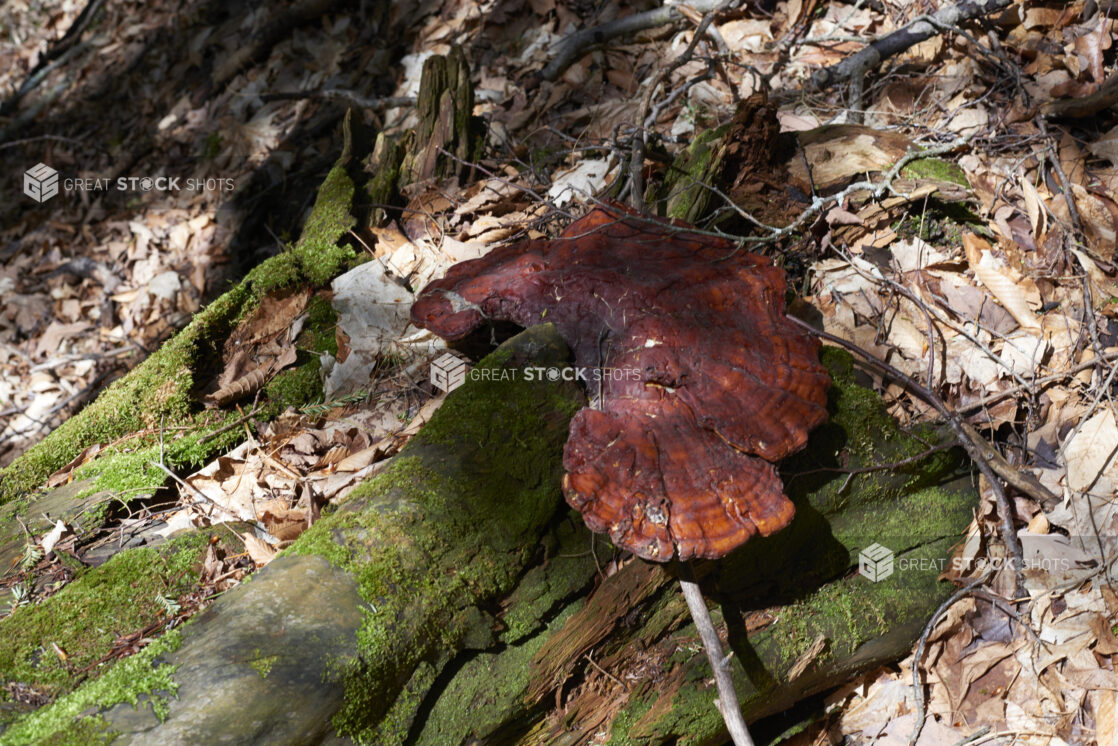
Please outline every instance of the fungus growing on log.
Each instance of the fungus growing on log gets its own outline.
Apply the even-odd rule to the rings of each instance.
[[[481,258],[460,263],[422,292],[411,310],[413,322],[451,341],[460,339],[487,320],[511,321],[525,327],[552,321],[574,352],[575,362],[591,393],[591,406],[575,414],[564,454],[564,494],[593,531],[608,533],[614,544],[652,561],[721,558],[756,534],[769,535],[790,523],[795,510],[772,463],[804,446],[810,430],[825,421],[828,377],[818,359],[818,343],[784,317],[785,275],[766,258],[736,250],[732,242],[691,232],[684,225],[638,216],[619,206],[594,209],[553,240],[536,240],[500,247]]]

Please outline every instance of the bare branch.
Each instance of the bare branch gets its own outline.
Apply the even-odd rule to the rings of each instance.
[[[605,43],[614,38],[670,23],[685,18],[676,5],[664,5],[662,7],[628,16],[594,27],[580,30],[564,38],[559,44],[554,58],[534,76],[537,80],[554,81],[579,57],[591,48]],[[688,4],[693,9],[701,13],[709,12],[722,4],[720,0],[696,0]]]
[[[817,71],[810,80],[809,88],[822,89],[862,76],[888,58],[900,53],[921,42],[939,35],[946,29],[972,19],[987,15],[1012,5],[1013,0],[965,0],[955,5],[943,8],[931,15],[918,18],[906,26],[872,42],[856,53],[827,68]]]
[[[680,563],[680,584],[691,614],[703,643],[705,651],[712,668],[719,696],[717,704],[735,746],[753,746],[753,742],[741,711],[739,701],[728,666],[728,657],[724,655],[720,640],[700,590],[687,563]]]

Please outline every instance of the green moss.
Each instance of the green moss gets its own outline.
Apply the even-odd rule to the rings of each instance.
[[[84,448],[95,443],[108,443],[127,434],[149,428],[158,428],[161,421],[182,424],[191,422],[195,405],[190,393],[195,381],[195,367],[199,358],[216,354],[225,336],[251,300],[248,285],[242,283],[198,314],[188,326],[122,379],[108,388],[89,407],[67,421],[25,454],[0,472],[0,504],[27,494],[42,484],[50,474],[68,462]]]
[[[298,366],[279,372],[266,386],[265,392],[271,404],[266,410],[265,419],[281,412],[288,407],[301,407],[311,402],[321,400],[323,393],[320,359],[319,355],[324,352],[336,356],[338,349],[335,331],[337,315],[329,301],[317,294],[307,303],[308,321],[295,343],[300,350]]]
[[[273,666],[279,659],[278,655],[257,657],[249,661],[249,665],[260,674],[261,678],[267,678]]]
[[[965,172],[958,165],[950,161],[934,157],[930,157],[912,161],[902,168],[901,173],[903,177],[919,179],[934,179],[970,188]]]
[[[401,165],[404,154],[398,139],[382,132],[377,135],[372,153],[367,160],[366,170],[371,174],[366,184],[365,191],[371,204],[370,221],[374,226],[382,223],[388,214],[383,206],[393,204],[399,195],[397,185],[400,177]]]
[[[638,722],[651,708],[655,700],[655,695],[648,697],[639,697],[631,696],[631,700],[615,717],[611,726],[608,746],[641,746],[646,739],[633,739],[629,737],[629,732],[634,723]]]
[[[411,678],[396,698],[391,708],[378,725],[377,729],[379,733],[390,734],[388,738],[395,738],[402,742],[404,737],[409,731],[420,706],[428,691],[434,683],[441,667],[425,662],[420,662],[416,667]],[[388,743],[379,738],[372,743]]]
[[[297,341],[300,347],[313,350],[318,353],[328,353],[336,358],[338,351],[336,328],[338,316],[329,300],[320,295],[315,295],[309,302],[307,307],[308,319],[306,326]]]
[[[830,424],[814,434],[805,454],[782,469],[787,489],[797,504],[797,517],[790,528],[771,537],[751,539],[738,553],[699,568],[708,597],[728,601],[726,613],[768,609],[772,622],[763,629],[746,632],[742,623],[729,626],[736,682],[747,713],[795,702],[803,693],[895,656],[909,645],[925,617],[953,588],[937,579],[939,567],[969,521],[976,500],[965,463],[953,452],[935,452],[911,465],[849,476],[844,468],[882,465],[923,452],[947,436],[928,427],[911,434],[899,429],[874,391],[859,386],[852,357],[837,349],[825,349],[822,356],[835,382],[829,398]],[[660,666],[655,690],[636,688],[612,723],[610,744],[660,743],[707,744],[724,741],[724,726],[715,706],[709,666],[681,596],[671,587],[625,614],[625,622],[594,648],[597,661],[617,661],[618,650],[641,649],[643,659]],[[526,642],[472,656],[438,696],[418,743],[512,742],[527,730],[536,738],[545,728],[522,700],[531,682],[520,683],[514,671],[533,670],[522,662],[520,646],[536,645],[546,634],[530,632]],[[514,605],[504,614],[514,641],[532,622],[523,610],[544,608],[549,588],[537,568],[526,573],[507,602]],[[859,550],[878,540],[897,553],[897,572],[877,584],[853,573]],[[826,643],[802,677],[789,681],[789,669],[820,635]],[[722,628],[722,608],[715,604],[711,614]],[[506,699],[505,685],[519,685]]]
[[[493,738],[495,732],[507,723],[517,721],[515,713],[525,711],[524,693],[528,688],[532,673],[531,661],[551,636],[563,627],[567,620],[583,607],[585,600],[579,599],[562,609],[540,632],[516,645],[511,645],[498,652],[482,652],[467,659],[435,702],[416,741],[417,746],[442,746],[449,743],[484,742],[491,740],[504,742],[512,739]]]
[[[152,494],[167,482],[167,474],[153,464],[162,462],[167,468],[179,471],[201,467],[216,453],[223,452],[241,440],[243,433],[235,427],[215,437],[208,437],[210,433],[238,419],[241,413],[231,411],[221,421],[203,430],[181,434],[176,439],[166,434],[162,445],[158,435],[132,439],[104,451],[94,460],[75,471],[74,480],[91,479],[91,486],[77,497],[98,492],[113,494],[125,502],[138,496]],[[99,512],[90,512],[83,516],[82,525],[91,527],[97,524],[103,514],[103,510]],[[264,418],[281,410],[274,405],[274,412],[262,411],[260,415]],[[102,507],[109,508],[107,501]]]
[[[0,737],[5,745],[52,743],[89,743],[89,736],[95,736],[97,741],[107,741],[112,735],[105,732],[104,720],[96,714],[124,701],[137,707],[143,694],[150,698],[155,712],[162,720],[167,714],[167,697],[177,693],[177,686],[173,680],[174,666],[155,664],[158,657],[178,649],[181,642],[180,631],[176,628],[138,653],[117,662],[96,680],[88,683],[50,705],[17,719]]]
[[[297,286],[303,278],[300,265],[295,255],[289,249],[281,254],[268,258],[255,267],[246,275],[245,283],[253,289],[253,300],[258,300],[272,292]]]
[[[282,371],[273,378],[265,387],[265,393],[280,411],[289,407],[299,407],[322,397],[323,391],[319,360],[315,358],[297,367]]]
[[[586,550],[587,546],[599,539],[586,528],[577,512],[572,510],[568,515],[568,519],[560,524],[555,532],[554,540],[546,544],[546,562],[533,568],[527,572],[505,603],[506,610],[501,619],[505,627],[500,639],[506,643],[517,643],[544,626],[555,606],[592,582],[596,567],[592,553]]]
[[[320,286],[326,284],[357,257],[352,247],[339,245],[340,241],[356,223],[352,210],[354,184],[340,160],[331,170],[320,187],[314,208],[304,227],[300,240],[289,250],[299,259],[303,274],[313,285]]]
[[[665,215],[693,223],[700,221],[706,214],[712,192],[704,185],[717,182],[722,169],[722,161],[725,147],[722,141],[731,126],[725,125],[716,128],[703,130],[671,166],[659,191],[666,201]]]
[[[66,691],[73,685],[77,672],[101,659],[118,637],[144,627],[161,616],[164,610],[157,596],[164,595],[176,597],[189,591],[196,582],[195,569],[209,540],[205,533],[190,533],[155,548],[138,548],[120,552],[103,565],[89,570],[53,596],[38,604],[18,608],[0,623],[0,680],[36,686],[53,695]],[[54,644],[66,652],[68,659],[64,664],[52,649]]]
[[[350,208],[355,188],[345,169],[349,147],[325,179],[299,242],[281,255],[270,258],[249,272],[244,280],[194,317],[190,324],[126,376],[105,390],[92,405],[65,423],[7,468],[0,470],[0,504],[26,496],[88,445],[109,443],[125,435],[171,423],[179,426],[195,424],[202,409],[193,395],[198,370],[219,357],[224,341],[237,322],[270,292],[307,282],[321,286],[357,260],[353,249],[338,243],[355,223]],[[312,383],[312,367],[309,362],[297,372],[284,374],[272,388],[282,405],[308,402],[321,390]],[[169,457],[167,465],[198,464],[241,438],[235,430],[223,437],[202,442],[202,435],[175,447],[182,458]],[[307,337],[315,350],[337,350],[332,327],[335,322],[327,302],[318,298],[311,303],[313,331]],[[117,481],[135,488],[147,484],[145,468],[135,469],[137,460],[108,468],[132,474]],[[275,412],[262,412],[262,418]]]
[[[334,723],[340,732],[364,742],[383,744],[399,743],[406,734],[401,718],[386,719],[396,696],[414,696],[426,686],[427,673],[415,680],[419,667],[443,665],[470,638],[478,638],[478,601],[509,591],[535,548],[537,536],[559,505],[560,454],[570,416],[581,406],[571,386],[503,379],[480,371],[501,371],[512,354],[504,348],[481,362],[467,384],[454,391],[423,429],[382,473],[358,487],[338,512],[316,523],[288,551],[321,555],[353,576],[370,610],[358,635],[360,659],[338,663],[346,680],[346,704]],[[399,681],[413,681],[412,694],[398,695]]]
[[[813,433],[805,452],[781,465],[786,491],[796,504],[797,517],[787,529],[770,537],[756,538],[718,564],[706,582],[715,596],[736,599],[744,609],[755,605],[770,609],[774,623],[747,636],[742,627],[731,627],[730,642],[741,665],[732,667],[745,712],[772,711],[778,704],[795,702],[803,692],[903,650],[918,632],[925,618],[953,588],[937,579],[953,546],[961,537],[977,500],[969,479],[969,466],[956,451],[939,451],[905,466],[848,475],[847,469],[881,466],[926,452],[930,447],[949,440],[949,435],[926,426],[915,433],[900,430],[874,392],[857,385],[853,359],[843,351],[824,347],[822,357],[834,381],[829,404],[830,422]],[[671,676],[683,682],[668,705],[662,702],[628,730],[631,738],[675,737],[680,744],[707,743],[724,730],[716,709],[710,706],[709,665],[702,651],[688,649],[671,657],[672,664],[683,666]],[[895,573],[876,583],[854,572],[860,551],[876,541],[895,552]],[[789,682],[790,667],[821,636],[825,647],[801,677]],[[698,637],[692,625],[665,639],[665,650],[681,650]],[[664,625],[649,630],[645,622],[640,639],[654,637]]]
[[[352,156],[352,143],[350,117],[348,112],[343,124],[343,144],[340,156],[320,186],[310,215],[304,224],[300,238],[288,251],[298,260],[302,274],[313,286],[323,286],[357,260],[357,255],[350,245],[340,243],[357,222],[353,212],[355,185],[348,172]]]

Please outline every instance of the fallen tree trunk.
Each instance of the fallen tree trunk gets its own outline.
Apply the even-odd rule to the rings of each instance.
[[[492,605],[509,591],[537,550],[538,540],[563,504],[559,491],[560,457],[570,417],[582,404],[582,394],[573,384],[530,382],[517,375],[519,365],[563,366],[568,351],[552,327],[545,325],[517,336],[481,362],[478,372],[492,374],[488,380],[472,380],[452,393],[434,417],[383,472],[362,486],[342,506],[303,535],[289,553],[223,597],[181,632],[181,646],[152,663],[152,671],[170,673],[174,696],[136,709],[126,703],[101,712],[71,712],[70,703],[81,700],[83,687],[32,716],[5,736],[36,741],[53,733],[97,730],[119,734],[116,743],[215,743],[227,739],[240,743],[315,743],[336,731],[375,744],[401,743],[427,692],[444,665],[464,649],[489,647],[493,637]]]
[[[550,327],[537,327],[509,341],[479,366],[492,373],[453,392],[437,415],[387,468],[301,538],[293,549],[164,640],[15,724],[3,734],[6,743],[35,742],[59,733],[117,734],[119,743],[195,743],[230,738],[239,743],[320,743],[339,739],[378,744],[585,743],[598,732],[618,743],[720,743],[725,737],[706,660],[669,566],[616,558],[603,538],[592,536],[559,497],[560,457],[570,415],[584,400],[576,389],[517,377],[517,365],[563,365],[566,351]],[[903,656],[933,609],[953,589],[936,578],[977,503],[966,466],[955,452],[927,448],[944,440],[931,428],[912,435],[897,430],[874,393],[855,384],[850,357],[828,348],[824,358],[834,379],[830,423],[817,430],[805,452],[785,465],[784,478],[798,515],[787,531],[748,543],[729,558],[698,566],[700,582],[734,651],[733,676],[749,721],[777,712],[872,665]],[[854,573],[860,551],[877,542],[895,553],[896,572],[875,582]],[[848,472],[904,460],[903,467]]]
[[[918,18],[907,25],[873,41],[857,52],[830,66],[812,73],[809,87],[818,90],[824,89],[863,76],[885,60],[904,51],[921,42],[943,33],[960,24],[1004,9],[1013,4],[1012,0],[963,0],[955,4],[944,7],[933,13]]]

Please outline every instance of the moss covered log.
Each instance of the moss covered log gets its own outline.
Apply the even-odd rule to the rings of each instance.
[[[590,728],[617,744],[715,744],[724,738],[705,659],[670,568],[633,560],[607,578],[598,573],[612,553],[604,538],[591,535],[559,498],[560,456],[570,415],[583,403],[579,391],[517,377],[518,366],[562,364],[563,345],[538,327],[489,356],[391,465],[302,537],[289,552],[148,654],[128,659],[43,710],[18,719],[0,742],[24,743],[71,734],[125,743],[151,740],[197,742],[231,734],[249,741],[317,742],[335,738],[375,744],[582,743]],[[785,464],[784,479],[799,512],[790,529],[699,568],[701,582],[736,654],[735,679],[750,720],[784,709],[868,666],[902,656],[930,612],[952,589],[936,577],[976,504],[966,465],[953,451],[929,450],[943,439],[933,428],[907,434],[897,429],[874,393],[857,385],[850,357],[828,348],[824,357],[834,379],[830,423],[816,432],[804,455]],[[855,573],[859,551],[876,541],[895,551],[897,571],[876,584]],[[901,461],[926,454],[902,467],[847,473]],[[124,665],[136,686],[121,685]]]
[[[749,721],[776,713],[873,665],[902,657],[933,610],[954,588],[937,578],[977,503],[968,466],[954,450],[933,450],[948,436],[928,427],[908,434],[899,430],[873,392],[858,385],[850,356],[827,347],[823,357],[835,381],[830,400],[831,422],[816,432],[803,454],[785,463],[782,474],[798,513],[788,530],[750,543],[724,560],[699,566],[703,590],[711,599],[716,623],[729,632],[736,686]],[[550,610],[536,618],[536,631],[485,651],[460,655],[428,703],[429,715],[415,742],[426,745],[476,743],[579,744],[596,731],[610,744],[716,744],[725,742],[722,720],[711,703],[716,696],[705,654],[670,569],[637,561],[598,583],[593,592],[541,603],[554,584],[545,577],[526,576],[506,605],[505,619],[517,617],[519,603]],[[596,584],[591,538],[581,526],[565,536],[555,552],[574,574],[565,587]],[[877,542],[895,552],[896,571],[876,584],[857,573],[859,551]],[[916,456],[911,464],[850,474],[849,470],[884,466]],[[596,553],[603,563],[609,556],[600,539]]]
[[[160,453],[160,428],[164,425],[195,429],[166,443],[162,452],[167,465],[175,468],[200,466],[211,456],[227,449],[241,437],[235,431],[214,439],[210,434],[240,416],[235,411],[216,419],[204,409],[196,390],[220,360],[222,345],[240,320],[252,312],[266,295],[297,287],[322,286],[360,260],[343,239],[356,220],[351,214],[354,188],[346,169],[350,156],[347,136],[342,156],[324,181],[298,243],[254,268],[244,279],[192,318],[191,323],[32,449],[0,471],[0,506],[18,499],[25,504],[33,492],[43,486],[48,476],[93,444],[106,445],[126,436],[132,436],[119,452],[132,454],[107,468],[106,451],[88,473],[110,471],[109,478],[96,480],[95,489],[135,489],[162,485],[166,475],[146,465]],[[321,395],[317,358],[308,355],[300,369],[304,386],[277,385],[262,419],[275,415],[288,405],[301,405]],[[297,343],[303,347],[318,350],[331,343],[333,319],[332,312],[318,314]],[[293,381],[293,370],[282,374],[287,385]]]
[[[526,380],[521,365],[563,366],[569,353],[550,325],[519,334],[485,359],[384,471],[357,489],[338,510],[319,521],[284,555],[183,627],[180,646],[148,664],[169,682],[156,698],[158,713],[144,696],[138,709],[129,704],[73,712],[72,701],[89,702],[85,687],[13,725],[10,743],[34,742],[72,732],[113,735],[116,743],[145,742],[315,742],[336,732],[364,743],[402,744],[441,669],[464,650],[492,647],[503,629],[492,613],[531,563],[542,558],[541,538],[557,517],[566,513],[559,490],[562,448],[571,416],[585,401],[575,384]],[[518,626],[531,631],[532,620],[522,619]],[[556,581],[564,594],[575,589]]]

